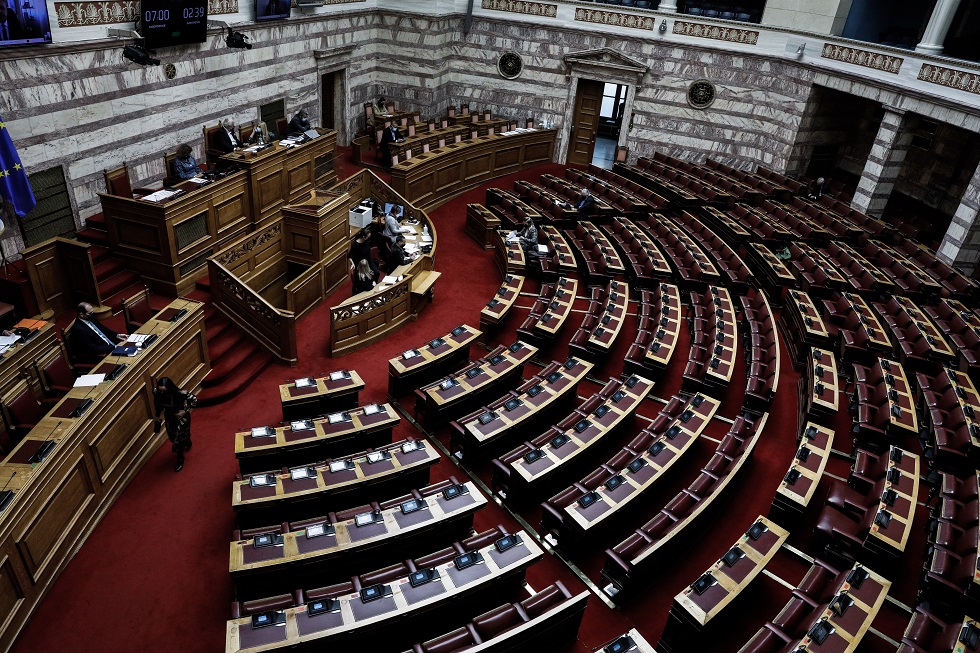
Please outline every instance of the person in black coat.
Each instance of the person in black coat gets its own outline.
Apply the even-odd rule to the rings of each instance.
[[[69,333],[70,348],[76,363],[95,363],[111,353],[118,344],[128,339],[126,334],[120,334],[100,323],[94,316],[94,310],[92,305],[86,302],[81,302],[77,308],[77,318]]]
[[[165,425],[167,435],[172,444],[172,450],[177,456],[175,472],[180,472],[184,464],[184,453],[192,448],[191,433],[191,411],[197,406],[197,399],[195,395],[179,388],[167,377],[161,377],[153,391],[155,415],[154,432],[159,432],[161,427]]]
[[[291,120],[288,125],[287,131],[289,135],[295,135],[302,134],[311,129],[311,124],[308,119],[308,115],[305,109],[300,109]]]
[[[367,228],[363,228],[355,237],[354,241],[352,242],[348,257],[352,263],[356,266],[363,260],[367,260],[372,273],[376,274],[380,273],[377,261],[373,260],[371,255],[372,245],[371,231]]]
[[[595,209],[595,200],[588,189],[583,189],[580,196],[579,201],[574,205],[577,210],[579,219],[587,219]]]
[[[415,259],[414,255],[410,256],[405,251],[406,239],[403,235],[399,234],[396,238],[391,250],[391,253],[388,262],[388,266],[389,274],[399,266],[407,264]]]
[[[393,124],[391,124],[382,131],[381,147],[384,160],[386,167],[390,167],[392,163],[391,158],[390,143],[396,142],[404,142],[405,139],[402,137],[397,127]]]
[[[372,290],[375,286],[379,277],[378,273],[372,270],[367,259],[363,259],[357,264],[353,278],[353,295]]]
[[[213,147],[223,153],[229,153],[242,146],[234,132],[235,126],[234,120],[226,117],[222,122],[222,128],[216,131],[213,138]]]

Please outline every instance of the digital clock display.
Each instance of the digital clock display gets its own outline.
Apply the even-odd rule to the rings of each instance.
[[[207,35],[207,0],[140,0],[140,18],[138,31],[145,40],[145,47],[152,50],[157,48],[194,43],[204,43]]]

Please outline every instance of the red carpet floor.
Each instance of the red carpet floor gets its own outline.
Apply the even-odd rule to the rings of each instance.
[[[387,359],[444,333],[460,323],[479,324],[479,311],[499,285],[499,275],[487,253],[463,234],[465,204],[484,201],[484,188],[465,193],[430,214],[440,237],[435,268],[442,273],[432,306],[388,339],[339,359],[328,359],[329,307],[347,297],[351,290],[345,286],[302,321],[298,335],[299,364],[295,369],[273,364],[236,400],[194,412],[194,445],[183,471],[175,475],[169,447],[162,447],[142,469],[82,547],[38,609],[12,649],[17,653],[70,650],[77,653],[131,651],[221,651],[233,596],[228,571],[228,543],[236,522],[231,506],[231,482],[238,468],[233,452],[233,432],[240,427],[274,423],[281,419],[277,385],[289,379],[342,368],[356,369],[367,383],[361,402],[384,401],[387,387]],[[664,626],[672,597],[722,554],[758,515],[767,513],[776,488],[794,453],[797,428],[796,374],[783,347],[780,401],[776,401],[745,480],[727,498],[725,511],[702,539],[693,540],[688,555],[671,566],[635,601],[616,611],[592,596],[577,642],[567,650],[586,653],[634,625],[655,645]],[[574,557],[574,561],[594,583],[602,563],[602,552],[651,515],[692,479],[713,450],[715,442],[704,440],[688,462],[628,519]],[[736,651],[763,622],[774,617],[788,596],[788,590],[764,577],[740,601],[741,626],[717,651]],[[566,565],[550,554],[528,571],[527,582],[536,590],[560,578],[575,593],[584,587]],[[601,381],[622,372],[622,356],[636,332],[636,320],[629,318],[613,354],[592,375]],[[677,391],[688,348],[686,333],[674,360],[652,394],[666,399]],[[744,392],[744,362],[741,358],[730,389],[724,394],[722,416],[735,417]],[[478,514],[474,523],[478,531],[500,523],[513,530],[521,527],[507,512],[492,503]],[[791,584],[799,580],[808,566],[789,554],[779,554],[772,568]],[[541,360],[563,359],[580,315],[574,313],[560,342],[541,354]],[[545,165],[489,184],[509,189],[516,178],[537,179],[543,172],[562,174],[563,166]],[[445,459],[432,471],[433,482],[454,474],[462,480],[467,474]],[[510,343],[521,320],[518,309],[493,341]],[[705,435],[720,440],[729,426],[717,418]],[[540,510],[533,505],[519,514],[537,529]],[[622,431],[620,446],[646,424],[639,420]],[[417,432],[405,419],[395,432],[395,439]],[[599,386],[583,382],[579,395],[588,396]],[[652,416],[661,404],[652,402],[639,412]],[[897,616],[882,626],[895,637]],[[483,481],[490,480],[487,466],[474,471]],[[878,642],[859,650],[883,651]],[[527,297],[517,303],[529,307],[533,298]],[[526,292],[536,293],[537,284],[531,283]],[[592,468],[606,458],[595,457]],[[445,440],[445,428],[436,437]]]

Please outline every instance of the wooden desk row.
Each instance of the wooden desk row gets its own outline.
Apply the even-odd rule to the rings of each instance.
[[[258,474],[235,481],[232,486],[232,504],[242,528],[250,528],[278,522],[310,518],[322,513],[322,501],[329,500],[336,509],[357,505],[358,500],[369,495],[382,496],[384,492],[393,493],[403,492],[428,484],[429,469],[440,459],[438,452],[421,440],[408,439],[341,458],[279,472]]]
[[[881,557],[891,562],[898,562],[905,550],[912,528],[919,495],[919,482],[921,470],[919,456],[893,446],[889,450],[889,461],[886,481],[878,507],[878,515],[864,544],[864,552],[869,560]]]
[[[832,452],[835,432],[833,428],[812,422],[805,422],[797,439],[799,446],[787,473],[779,485],[769,516],[785,526],[792,527],[798,525],[815,494]]]
[[[22,383],[25,379],[37,399],[44,398],[44,387],[39,375],[38,368],[60,352],[62,348],[56,334],[56,328],[54,324],[46,322],[26,339],[22,337],[0,356],[0,399],[4,398]],[[4,425],[5,430],[10,430],[9,425]]]
[[[552,160],[557,130],[538,129],[510,134],[499,134],[484,136],[459,143],[450,144],[400,163],[392,168],[392,188],[402,197],[423,209],[434,208],[465,190],[495,178]]]
[[[361,506],[355,515],[349,510],[339,517],[333,512],[321,520],[305,520],[295,527],[285,524],[260,534],[231,542],[229,568],[240,601],[290,591],[298,582],[327,584],[341,579],[355,564],[375,556],[380,548],[397,549],[403,558],[416,548],[420,539],[430,542],[458,539],[469,535],[475,513],[488,503],[472,482],[463,484],[463,491],[443,492],[453,487],[444,481],[381,504]]]
[[[333,456],[359,451],[391,442],[393,428],[401,422],[398,414],[390,404],[371,404],[365,406],[352,408],[314,419],[301,419],[279,426],[259,426],[238,431],[235,435],[235,454],[243,474],[314,462]]]
[[[832,425],[840,406],[840,387],[835,354],[831,350],[812,348],[811,353],[807,358],[808,363],[800,380],[800,409],[801,421],[809,420],[823,424]]]
[[[652,369],[661,371],[667,368],[679,340],[682,314],[679,289],[675,284],[660,283],[659,288],[659,301],[645,301],[641,303],[640,316],[640,329],[648,331],[653,335],[644,354],[644,363],[649,365]]]
[[[0,650],[8,650],[33,610],[127,484],[165,440],[165,433],[154,433],[153,387],[156,379],[167,375],[180,387],[195,392],[210,368],[204,332],[203,305],[179,298],[139,329],[137,333],[157,335],[156,341],[133,357],[108,356],[93,372],[98,373],[118,371],[116,378],[92,387],[73,388],[0,464],[0,477],[8,495],[0,522],[0,555],[4,572],[0,577]],[[54,448],[36,463],[30,459],[48,441],[55,443]]]
[[[491,234],[491,242],[494,249],[493,260],[502,277],[513,276],[524,276],[527,262],[525,253],[517,241],[506,239],[507,234],[495,229]]]
[[[802,364],[807,365],[805,358],[811,348],[830,349],[834,344],[828,327],[820,313],[818,306],[807,292],[790,289],[787,295],[784,309],[781,313],[779,319],[788,337],[784,340],[796,368]]]
[[[460,366],[462,362],[469,359],[470,345],[483,333],[465,324],[455,328],[445,336],[431,340],[424,347],[408,350],[401,355],[388,361],[388,396],[393,399],[419,387]]]
[[[356,371],[340,370],[329,374],[311,378],[299,379],[279,385],[283,420],[296,420],[312,418],[333,411],[357,406],[359,393],[366,385]]]
[[[578,289],[578,281],[574,278],[560,277],[555,284],[546,283],[541,285],[540,293],[526,320],[518,330],[518,335],[525,337],[528,341],[540,344],[553,340],[564,325],[572,310]]]
[[[420,620],[420,615],[450,609],[453,603],[474,600],[476,592],[490,593],[504,585],[517,585],[523,578],[525,569],[543,557],[544,553],[527,532],[515,532],[519,543],[501,552],[494,543],[471,552],[480,562],[460,568],[464,564],[454,559],[431,566],[433,579],[418,585],[409,582],[414,572],[393,581],[370,587],[375,592],[369,595],[356,591],[325,599],[314,600],[300,606],[266,614],[273,625],[255,628],[251,616],[228,620],[226,628],[226,653],[276,650],[303,646],[356,648],[358,640],[362,643],[372,636],[407,644],[406,639],[414,641],[419,633],[437,634],[438,619]],[[394,637],[395,624],[414,623],[428,626],[403,629],[399,639]],[[324,612],[313,613],[310,608],[315,605],[324,607]]]
[[[577,273],[578,268],[573,250],[569,245],[563,234],[554,225],[547,224],[539,226],[539,243],[543,242],[548,251],[543,258],[554,263],[553,269],[546,269],[545,261],[541,262],[543,275],[553,278],[553,274],[566,275]]]
[[[481,401],[490,393],[499,392],[523,377],[524,365],[535,356],[539,349],[518,341],[508,347],[500,345],[486,355],[459,370],[416,391],[416,413],[427,426],[438,425],[458,417],[471,410],[476,403]]]
[[[492,329],[499,326],[509,313],[519,297],[524,284],[525,278],[520,275],[512,275],[508,274],[504,278],[503,282],[495,295],[481,311],[480,328],[486,334]]]
[[[451,423],[450,451],[464,460],[478,456],[485,456],[506,445],[508,440],[519,432],[530,431],[574,398],[579,384],[594,367],[591,363],[570,358],[564,363],[553,362],[514,391],[510,392],[484,407]]]
[[[513,501],[521,501],[555,481],[560,481],[579,463],[585,462],[590,450],[607,441],[610,435],[627,422],[652,390],[654,382],[633,374],[626,382],[612,381],[601,391],[583,402],[575,411],[539,436],[494,460],[493,493],[500,494]]]

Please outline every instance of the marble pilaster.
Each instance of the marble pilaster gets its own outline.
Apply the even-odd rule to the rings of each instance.
[[[914,115],[887,106],[852,202],[852,207],[872,217],[880,218],[883,212],[902,169],[913,135],[911,129],[916,119]]]
[[[973,273],[980,259],[980,165],[974,173],[937,251],[938,257],[968,275]]]

